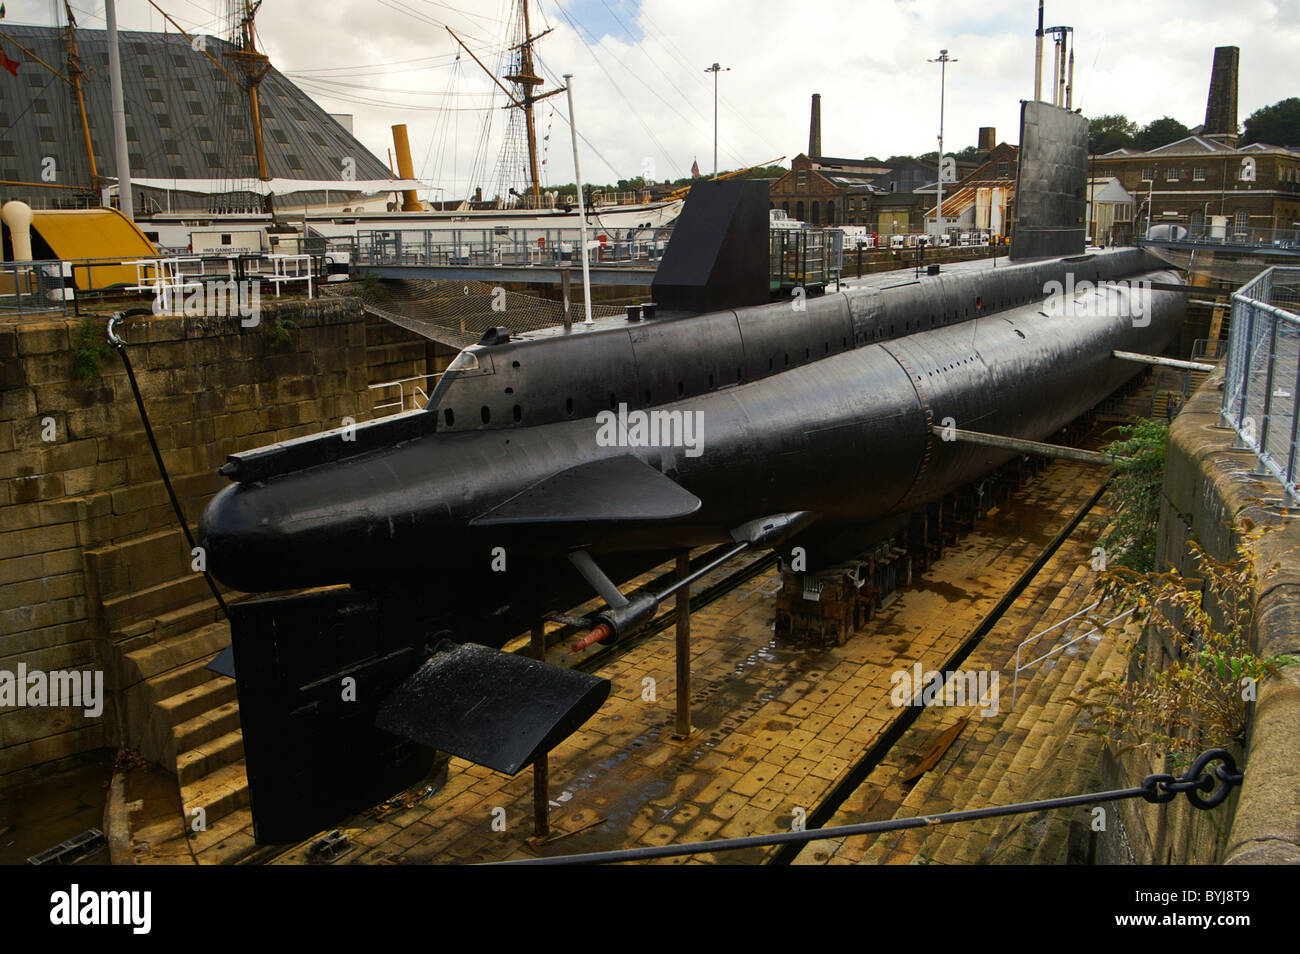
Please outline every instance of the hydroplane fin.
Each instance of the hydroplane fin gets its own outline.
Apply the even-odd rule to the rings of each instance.
[[[513,776],[581,726],[603,703],[611,690],[609,680],[476,644],[442,641],[428,660],[383,701],[375,721],[377,728]]]
[[[469,522],[471,526],[479,527],[551,524],[589,524],[671,520],[691,515],[702,506],[700,499],[635,456],[624,455],[578,465],[546,478]]]

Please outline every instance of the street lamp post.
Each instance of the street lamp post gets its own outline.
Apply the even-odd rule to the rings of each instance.
[[[938,140],[939,147],[938,176],[937,188],[938,202],[936,213],[936,238],[941,240],[944,232],[943,197],[944,152],[944,118],[946,79],[946,65],[950,62],[959,62],[954,58],[950,58],[948,49],[942,49],[938,58],[927,61],[933,63],[938,62],[941,66],[941,97],[940,124]]]
[[[722,71],[730,71],[730,68],[721,67],[719,63],[715,62],[703,71],[714,74],[714,132],[713,155],[713,178],[717,178],[718,169],[717,152],[718,126],[718,73]]]

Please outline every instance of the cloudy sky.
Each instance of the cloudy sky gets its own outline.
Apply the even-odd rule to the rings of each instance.
[[[650,172],[657,180],[687,175],[694,159],[706,174],[712,169],[713,77],[704,68],[717,61],[730,70],[719,74],[719,166],[752,165],[807,150],[809,95],[823,96],[823,148],[827,154],[852,157],[924,152],[935,148],[939,117],[939,66],[928,62],[944,47],[958,60],[947,68],[946,145],[955,150],[974,143],[978,126],[996,126],[1000,140],[1016,141],[1020,99],[1032,94],[1035,0],[531,0],[533,31],[554,28],[538,47],[546,91],[564,72],[573,74],[584,178],[605,183]],[[264,0],[257,22],[263,47],[274,63],[331,112],[353,113],[358,139],[386,159],[392,123],[408,123],[418,176],[459,196],[475,184],[487,186],[504,126],[503,97],[468,56],[457,59],[451,27],[490,67],[499,63],[516,0]],[[1075,27],[1076,103],[1088,115],[1121,112],[1142,123],[1169,114],[1191,127],[1203,121],[1212,52],[1217,44],[1241,47],[1240,116],[1299,92],[1294,59],[1300,47],[1300,0],[1047,0],[1047,22]],[[538,107],[549,182],[572,181],[573,169],[563,94]],[[223,35],[228,0],[158,0],[187,31]],[[145,0],[117,0],[122,28],[163,30],[166,22]],[[53,0],[7,0],[8,22],[49,24],[55,15]],[[72,7],[82,27],[103,28],[103,0],[76,0]],[[486,120],[490,121],[488,149],[479,148]]]

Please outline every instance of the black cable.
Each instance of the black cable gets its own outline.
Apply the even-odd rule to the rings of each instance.
[[[171,482],[150,422],[125,344],[113,331],[114,323],[124,318],[140,315],[153,314],[151,310],[141,308],[115,313],[109,323],[108,330],[109,342],[118,352],[123,362],[135,399],[141,420],[159,472],[175,513],[192,552],[198,548]],[[205,556],[203,574],[223,614],[229,619],[228,607],[215,582],[207,570]]]
[[[1072,807],[1140,798],[1155,804],[1167,803],[1182,792],[1198,809],[1207,810],[1218,806],[1244,778],[1231,754],[1223,749],[1211,749],[1201,754],[1191,768],[1179,778],[1166,774],[1147,776],[1137,787],[937,814],[846,825],[833,828],[812,828],[719,840],[496,862],[492,866],[602,864],[639,861],[776,845],[803,845],[813,841],[929,827],[936,825],[1038,812],[1055,808]],[[1223,763],[1208,771],[1213,762]]]

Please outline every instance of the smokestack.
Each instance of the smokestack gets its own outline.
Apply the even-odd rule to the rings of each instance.
[[[977,148],[978,156],[982,158],[992,151],[996,146],[996,131],[995,127],[980,127],[977,142],[978,144]]]
[[[811,103],[811,113],[808,156],[813,157],[822,156],[821,119],[821,97],[819,93],[813,93]]]
[[[1240,50],[1236,47],[1219,47],[1215,49],[1203,135],[1222,142],[1231,147],[1236,147],[1238,136],[1238,78]]]
[[[407,128],[405,124],[392,125],[392,131],[396,152],[398,175],[403,179],[414,179],[413,165]],[[421,211],[422,207],[415,190],[407,190],[403,192],[402,212],[416,211]]]
[[[1034,101],[1040,101],[1042,92],[1043,53],[1044,33],[1044,0],[1039,0],[1038,9],[1038,25],[1036,33],[1035,75],[1034,88]]]

